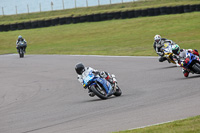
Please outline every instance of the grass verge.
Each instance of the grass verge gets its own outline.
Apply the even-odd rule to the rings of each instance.
[[[26,30],[22,30],[6,32],[0,32],[0,54],[16,53],[15,44],[18,35],[22,35],[26,39],[28,43],[27,52],[29,54],[73,54],[96,55],[119,55],[138,56],[140,55],[145,56],[149,56],[156,55],[152,47],[153,43],[153,38],[155,34],[159,34],[162,36],[172,40],[179,44],[183,48],[195,48],[200,50],[200,24],[199,26],[200,18],[200,12],[189,13],[172,15],[167,15],[151,17],[143,17],[130,19],[118,20],[105,21],[101,22],[85,23],[74,24],[51,27],[42,28]]]
[[[114,133],[199,133],[200,131],[200,116],[195,116],[197,117],[187,118],[189,119],[180,120],[168,123],[152,126],[144,128],[137,129],[124,131],[116,132]]]
[[[125,3],[121,4],[105,5],[93,7],[83,8],[70,9],[53,11],[44,12],[40,12],[27,14],[11,15],[5,16],[0,16],[0,24],[5,24],[29,21],[32,20],[41,20],[45,19],[61,17],[68,16],[77,16],[89,14],[98,13],[110,12],[117,11],[121,11],[137,9],[143,9],[155,7],[168,6],[182,5],[191,4],[200,4],[200,1],[198,0],[139,0],[136,2]]]

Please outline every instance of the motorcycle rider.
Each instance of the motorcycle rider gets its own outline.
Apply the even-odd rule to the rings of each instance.
[[[173,57],[175,61],[177,66],[183,67],[183,69],[182,67],[182,71],[185,77],[188,77],[190,72],[190,71],[186,69],[182,66],[188,62],[187,57],[189,56],[187,56],[188,54],[186,53],[191,53],[195,55],[196,55],[198,61],[199,60],[200,62],[199,57],[199,55],[198,50],[194,49],[195,50],[189,49],[180,49],[179,45],[175,44],[177,45],[173,45],[172,47],[172,51],[174,55]]]
[[[154,49],[159,56],[160,56],[159,61],[160,62],[162,62],[168,59],[165,57],[164,58],[164,53],[162,49],[162,47],[163,47],[165,43],[170,43],[171,45],[175,45],[175,43],[171,40],[169,40],[165,38],[161,38],[161,36],[159,35],[155,35],[154,37],[154,41],[153,45]]]
[[[16,43],[17,46],[16,47],[19,53],[19,43],[20,41],[24,42],[24,52],[26,52],[27,43],[25,39],[20,35],[19,35],[17,40]]]
[[[104,71],[99,72],[99,71],[94,69],[90,67],[85,67],[82,63],[78,63],[77,65],[76,63],[75,70],[78,75],[77,80],[78,78],[78,80],[83,86],[83,82],[84,78],[86,78],[88,74],[92,71],[92,73],[93,73],[100,76],[100,77],[104,78],[111,83],[112,88],[113,86],[113,85],[115,82],[111,76],[110,75],[110,74]],[[89,96],[93,97],[95,95],[89,88],[88,94],[89,92]],[[84,88],[86,89],[85,86]]]

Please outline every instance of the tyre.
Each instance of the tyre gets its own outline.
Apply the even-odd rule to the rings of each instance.
[[[24,53],[22,49],[20,47],[19,56],[21,58],[25,57],[24,56]]]
[[[108,98],[106,92],[104,88],[99,85],[100,86],[96,85],[92,85],[90,89],[94,92],[96,96],[100,97],[99,98],[104,100]]]
[[[192,67],[193,70],[196,74],[200,74],[200,64],[199,63],[195,63]]]
[[[116,91],[114,94],[116,96],[121,96],[122,92],[120,88],[119,87],[118,85]]]

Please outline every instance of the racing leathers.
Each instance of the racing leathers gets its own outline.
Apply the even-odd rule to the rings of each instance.
[[[114,83],[114,82],[111,77],[110,74],[104,71],[100,72],[99,71],[94,69],[90,67],[85,67],[84,71],[80,76],[79,74],[77,78],[79,82],[83,85],[84,84],[83,80],[87,77],[90,72],[94,73],[94,74],[98,75],[103,78],[104,78],[111,83],[112,87]],[[88,94],[89,92],[89,96],[91,96],[91,97],[95,95],[93,94],[95,93],[91,92],[90,88],[87,89],[89,89]],[[85,86],[84,88],[86,89]]]
[[[161,41],[159,42],[154,41],[153,46],[154,49],[159,56],[160,56],[159,61],[160,62],[162,62],[168,59],[165,57],[164,58],[164,53],[162,49],[162,47],[163,47],[165,43],[170,43],[171,45],[175,45],[175,43],[171,40],[169,40],[165,38],[161,38]]]
[[[187,69],[186,69],[183,67],[187,61],[186,58],[190,55],[187,53],[191,53],[194,54],[197,58],[198,61],[200,61],[199,56],[199,54],[197,50],[195,48],[194,50],[190,49],[181,49],[179,55],[174,54],[173,58],[174,56],[174,61],[175,61],[177,66],[180,67],[182,67],[182,71],[184,76],[187,77],[189,76],[190,71]]]
[[[19,53],[19,43],[20,41],[24,42],[24,51],[26,52],[27,43],[25,39],[21,38],[23,39],[18,39],[16,42],[16,47]]]

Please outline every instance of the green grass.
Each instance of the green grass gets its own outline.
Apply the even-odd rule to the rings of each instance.
[[[200,16],[200,12],[189,13],[172,15],[167,15],[152,17],[143,17],[130,19],[118,20],[105,21],[101,22],[85,23],[74,24],[51,27],[34,29],[27,30],[23,30],[4,32],[0,32],[0,54],[16,53],[15,44],[18,35],[22,35],[26,39],[28,43],[27,54],[73,54],[96,55],[119,55],[138,56],[140,55],[145,56],[149,56],[156,55],[152,47],[153,43],[153,38],[155,34],[159,34],[163,37],[165,37],[174,41],[179,44],[183,48],[195,48],[200,50]]]
[[[197,117],[187,118],[189,119],[180,120],[164,124],[156,125],[157,126],[152,126],[144,128],[137,129],[133,130],[124,131],[116,132],[117,133],[199,133],[200,131],[200,116],[195,116]]]
[[[96,13],[100,13],[116,11],[121,11],[137,9],[142,9],[154,7],[169,6],[181,5],[192,4],[200,4],[200,1],[198,0],[144,0],[140,0],[137,2],[133,2],[121,4],[106,5],[93,7],[83,8],[70,9],[54,11],[33,13],[27,14],[12,15],[6,16],[0,16],[0,24],[7,24],[12,23],[29,21],[46,19],[59,17],[70,16],[78,16],[83,15]]]

